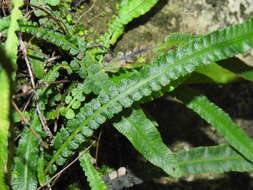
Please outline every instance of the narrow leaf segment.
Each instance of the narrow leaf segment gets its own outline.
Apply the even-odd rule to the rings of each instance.
[[[72,55],[76,55],[80,52],[85,50],[86,46],[86,45],[85,41],[81,38],[70,36],[65,35],[65,36],[62,34],[46,28],[41,28],[37,23],[33,23],[25,21],[23,21],[19,23],[20,25],[19,31],[26,33],[32,34],[38,38],[41,39],[43,39],[62,48],[63,50],[70,51],[68,52]]]
[[[129,23],[134,19],[144,14],[150,10],[158,1],[159,0],[122,0],[119,5],[119,13],[112,22],[109,26],[108,32],[103,36],[102,37],[102,41],[104,46],[108,48],[111,45],[115,44],[118,38],[123,34],[125,25]]]
[[[84,172],[87,177],[88,183],[89,181],[89,185],[91,188],[91,190],[106,190],[108,189],[106,185],[102,179],[99,173],[95,168],[92,162],[92,158],[93,159],[89,152],[87,152],[83,154],[79,160],[80,160],[80,164],[83,169]],[[81,152],[80,154],[82,154]]]
[[[164,170],[167,174],[175,177],[179,177],[183,174],[174,155],[170,150],[163,142],[159,132],[156,127],[154,122],[150,121],[145,115],[141,109],[136,109],[127,117],[123,117],[120,122],[113,124],[116,129],[121,133],[128,138],[128,139],[137,150],[149,161],[156,166],[157,166]]]
[[[228,142],[232,146],[241,153],[248,159],[252,161],[253,159],[253,141],[247,135],[239,126],[234,123],[227,113],[226,113],[220,108],[211,102],[209,101],[207,97],[191,89],[187,88],[178,89],[174,92],[177,98],[182,101],[187,107],[191,109],[198,114],[205,120],[215,128]]]
[[[176,157],[182,170],[183,170],[184,175],[194,174],[207,173],[222,173],[231,171],[238,172],[253,172],[253,164],[245,159],[244,157],[228,145],[224,144],[224,145],[213,146],[209,147],[202,147],[194,148],[188,151],[183,151],[176,153]]]
[[[12,180],[11,182],[13,190],[36,190],[37,188],[37,177],[36,169],[38,165],[39,153],[39,144],[38,140],[30,130],[26,127],[24,130],[22,137],[19,142],[19,144],[17,148],[16,153],[17,154],[14,160],[14,168],[12,174]],[[39,118],[36,112],[34,110],[33,118],[31,126],[35,131],[39,131],[41,130],[41,126]]]

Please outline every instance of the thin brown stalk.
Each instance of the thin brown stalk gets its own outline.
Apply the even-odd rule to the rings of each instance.
[[[37,88],[36,87],[33,74],[32,69],[27,56],[27,49],[23,41],[22,40],[22,39],[19,40],[20,44],[20,49],[25,60],[26,66],[27,64],[28,71],[30,78],[30,79],[33,89]],[[47,123],[45,117],[42,113],[38,103],[36,103],[36,109],[38,113],[41,123],[45,132],[46,136],[48,136],[50,139],[51,140],[53,139],[53,135],[48,126],[47,127]],[[35,96],[37,99],[36,95],[35,93]]]

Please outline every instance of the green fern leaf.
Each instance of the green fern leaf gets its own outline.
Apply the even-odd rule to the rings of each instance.
[[[11,184],[13,189],[16,190],[30,190],[37,189],[37,176],[36,169],[38,164],[39,154],[39,141],[34,135],[28,128],[24,128],[24,131],[22,136],[19,142],[14,160],[14,168],[12,173],[12,177]],[[36,112],[34,110],[33,118],[31,126],[34,130],[38,131],[42,131],[41,126],[39,118]]]
[[[208,100],[208,98],[204,96],[193,90],[186,88],[185,88],[175,91],[176,97],[185,103],[187,107],[191,109],[201,116],[205,120],[213,126],[230,144],[232,146],[242,154],[249,160],[253,160],[253,142],[240,127],[235,124],[232,120],[227,113],[226,113],[220,108]]]
[[[234,81],[239,78],[242,78],[246,80],[253,81],[252,68],[244,64],[243,64],[237,60],[230,60],[229,63],[220,63],[222,64],[213,63],[209,65],[203,65],[198,68],[189,79],[186,83],[214,83],[212,82],[224,84]],[[176,46],[181,45],[186,43],[197,39],[203,37],[203,35],[193,35],[185,33],[173,33],[169,35],[165,38],[165,43],[160,44],[158,48],[154,51],[161,52],[167,50]]]
[[[36,78],[41,79],[43,79],[45,76],[45,62],[47,58],[39,53],[37,52],[41,52],[41,49],[37,46],[32,46],[32,48],[27,50],[27,54],[29,57],[30,63],[34,74]]]
[[[44,175],[44,171],[46,160],[44,157],[44,152],[40,152],[37,163],[37,179],[39,180],[37,180],[39,183],[39,185],[43,186],[44,183],[45,185],[46,180],[46,176]]]
[[[173,33],[166,36],[164,42],[160,43],[156,49],[155,47],[155,51],[158,52],[163,52],[167,51],[172,48],[186,43],[198,39],[196,38],[204,37],[200,35],[194,35],[186,33],[176,32],[178,33]]]
[[[66,51],[67,51],[72,55],[76,55],[81,52],[85,50],[86,46],[86,45],[85,41],[81,38],[74,36],[76,37],[67,36],[69,35],[64,35],[58,32],[45,28],[41,28],[37,23],[33,23],[25,21],[20,21],[19,24],[19,31],[22,32],[32,34],[36,37],[42,39],[51,43],[61,48]]]
[[[166,173],[175,177],[180,177],[182,174],[182,172],[174,155],[169,149],[163,142],[158,130],[156,128],[156,123],[152,122],[145,116],[144,112],[140,109],[136,109],[132,111],[131,115],[127,117],[123,117],[121,121],[112,125],[121,133],[128,138],[128,139],[139,152],[149,161],[153,164],[163,169]]]
[[[226,61],[220,63],[220,66],[226,70],[235,74],[239,77],[246,80],[251,81],[253,81],[253,69],[252,67],[247,65],[239,59],[233,58],[235,59],[233,59]]]
[[[226,84],[230,82],[234,81],[240,77],[240,76],[222,67],[223,66],[216,63],[212,63],[212,64],[200,66],[187,82],[190,83],[215,83]]]
[[[228,145],[217,145],[219,146],[203,147],[194,148],[188,151],[183,151],[176,153],[176,157],[180,166],[184,173],[184,175],[194,174],[207,173],[222,173],[231,171],[238,172],[249,172],[253,171],[253,164],[245,159],[245,158]]]
[[[59,75],[59,71],[60,69],[64,69],[67,70],[68,73],[71,73],[72,71],[71,67],[66,63],[68,62],[63,62],[59,64],[57,64],[48,72],[44,78],[44,81],[47,82],[52,82],[57,80],[55,79],[57,79]],[[47,89],[47,87],[43,87],[37,90],[37,95],[39,96],[41,95],[42,97]]]
[[[45,82],[52,82],[56,80],[58,78],[59,74],[60,73],[58,73],[60,69],[64,69],[68,71],[68,73],[71,73],[72,71],[71,67],[69,66],[67,62],[63,62],[60,64],[58,64],[53,67],[47,74],[45,77]]]
[[[102,41],[105,47],[109,47],[111,45],[115,44],[115,43],[119,37],[123,34],[124,30],[124,26],[133,20],[133,19],[138,17],[144,14],[150,10],[158,1],[159,0],[122,0],[120,4],[119,5],[119,14],[115,18],[111,24],[109,26],[108,32],[103,36],[102,37]]]
[[[99,173],[95,168],[92,162],[92,158],[93,159],[89,152],[85,153],[84,153],[79,160],[80,160],[80,164],[83,169],[84,172],[86,176],[89,183],[89,185],[91,188],[91,190],[106,190],[108,189],[106,185],[102,179]],[[82,154],[82,153],[83,152],[79,153]]]
[[[253,45],[253,20],[251,20],[239,25],[234,25],[225,29],[214,32],[206,36],[199,38],[195,41],[180,45],[176,51],[172,50],[157,59],[152,63],[135,73],[128,79],[124,79],[117,85],[112,85],[108,90],[102,90],[97,98],[88,103],[80,109],[80,112],[75,120],[69,120],[67,130],[71,131],[67,137],[52,157],[45,171],[46,173],[48,170],[55,161],[61,157],[62,152],[68,150],[68,146],[71,141],[75,140],[76,135],[80,133],[86,136],[84,131],[89,130],[93,131],[106,121],[125,108],[131,107],[133,103],[139,101],[144,97],[150,96],[154,92],[159,91],[170,83],[191,73],[201,65],[210,64],[216,61],[224,59],[249,50]],[[99,119],[103,122],[98,123]],[[58,136],[62,136],[60,132]]]
[[[239,78],[251,81],[253,81],[253,68],[249,66],[248,67],[245,63],[241,62],[240,63],[238,59],[237,59],[228,60],[227,63],[222,63],[222,62],[218,64],[217,63],[213,63],[209,65],[206,65],[200,66],[187,82],[190,83],[214,83],[212,82],[218,83],[225,84],[238,80]]]
[[[53,6],[58,6],[60,4],[60,0],[47,0],[47,4]]]
[[[92,92],[98,95],[101,90],[104,89],[104,90],[109,88],[112,84],[112,83],[110,80],[110,78],[107,73],[103,72],[101,68],[101,67],[96,64],[92,64],[94,65],[89,66],[88,71],[88,75],[84,83],[84,84],[88,90],[89,89]]]

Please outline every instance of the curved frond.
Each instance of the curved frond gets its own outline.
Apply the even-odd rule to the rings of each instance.
[[[177,159],[180,166],[183,171],[184,175],[194,174],[207,173],[222,173],[231,171],[238,172],[249,172],[253,171],[253,164],[245,159],[245,158],[228,145],[217,145],[219,146],[203,147],[194,148],[188,151],[182,151],[175,154]]]
[[[196,40],[198,38],[203,37],[203,35],[194,35],[186,33],[176,32],[177,33],[168,34],[170,35],[166,36],[164,42],[160,44],[156,51],[168,50],[174,47],[176,47],[180,45],[184,44],[193,40]]]
[[[83,170],[91,188],[91,190],[106,190],[108,189],[106,185],[102,179],[99,173],[95,168],[92,162],[92,158],[89,152],[85,153],[84,153],[79,160],[80,160],[80,164],[83,169]],[[80,154],[82,154],[81,152]]]
[[[12,173],[12,177],[11,184],[13,189],[16,190],[36,190],[37,188],[37,171],[36,169],[38,164],[39,154],[39,141],[34,135],[28,128],[24,128],[24,133],[19,141],[19,144],[17,148],[16,155],[14,161],[14,168]],[[41,130],[41,126],[39,118],[36,112],[34,112],[33,117],[32,126],[33,130],[39,131]]]
[[[179,177],[183,174],[174,155],[170,150],[163,142],[159,132],[156,127],[156,123],[149,120],[141,109],[136,109],[132,111],[131,115],[127,117],[123,117],[119,122],[113,124],[114,127],[121,133],[128,138],[128,139],[137,150],[149,161],[156,166],[157,166],[164,170],[167,174],[175,177]]]
[[[103,36],[102,37],[102,41],[105,47],[109,47],[111,45],[115,44],[118,38],[123,34],[124,30],[124,26],[133,20],[133,19],[138,17],[144,14],[150,10],[158,1],[159,0],[122,0],[120,4],[119,5],[119,11],[118,16],[116,16],[112,23],[109,26],[108,32]]]
[[[57,79],[59,75],[59,71],[60,69],[64,69],[67,70],[68,73],[71,73],[72,71],[71,67],[65,62],[61,62],[63,63],[57,64],[48,72],[44,78],[44,81],[48,83],[48,82],[52,82],[56,80]],[[37,95],[43,95],[47,88],[47,86],[45,87],[41,87],[41,88],[37,90]]]
[[[213,83],[226,84],[234,81],[239,78],[240,78],[240,76],[222,67],[223,66],[216,63],[212,63],[212,64],[200,66],[191,76],[187,82],[190,83]]]
[[[253,69],[245,64],[242,64],[238,59],[234,59],[232,60],[226,62],[228,63],[222,63],[220,64],[214,63],[207,65],[203,65],[199,67],[189,79],[186,83],[214,83],[212,82],[225,84],[233,81],[239,78],[242,78],[246,80],[252,81],[253,79],[252,75]],[[187,42],[195,40],[204,36],[198,35],[193,35],[185,33],[172,33],[165,38],[165,42],[159,45],[159,49],[158,47],[156,51],[167,50],[176,46],[187,43]]]
[[[188,88],[183,88],[175,92],[177,98],[184,102],[187,107],[191,109],[202,117],[206,121],[214,127],[228,142],[232,146],[242,154],[249,160],[253,160],[253,142],[247,134],[236,124],[232,120],[227,113],[226,113],[220,108],[208,100],[207,96],[202,95],[195,91]]]
[[[42,28],[36,23],[29,22],[25,21],[20,21],[19,24],[19,31],[22,32],[31,34],[40,39],[42,39],[51,43],[57,46],[66,51],[67,51],[72,55],[76,55],[80,52],[84,51],[86,47],[86,45],[85,41],[81,38],[75,37],[77,36],[72,37],[67,35],[62,34],[46,28]]]
[[[240,25],[234,25],[225,29],[214,32],[206,36],[199,38],[195,41],[191,41],[178,47],[176,51],[172,50],[166,54],[157,58],[154,62],[145,67],[139,71],[134,73],[129,79],[124,79],[117,85],[113,85],[106,90],[101,90],[98,97],[94,99],[81,108],[80,112],[76,118],[76,119],[68,121],[68,126],[64,132],[68,132],[66,136],[67,137],[57,150],[51,159],[45,171],[46,172],[56,160],[62,159],[64,164],[67,156],[63,156],[63,152],[72,150],[80,144],[77,143],[85,141],[84,139],[91,135],[93,131],[106,121],[123,110],[125,108],[131,107],[134,102],[138,102],[144,97],[150,96],[154,92],[159,91],[170,83],[191,73],[202,64],[209,64],[236,55],[236,54],[248,51],[253,45],[253,20],[250,20]],[[59,132],[58,136],[64,136],[63,132]],[[79,141],[78,136],[82,135],[84,137]],[[74,143],[74,146],[70,145]]]

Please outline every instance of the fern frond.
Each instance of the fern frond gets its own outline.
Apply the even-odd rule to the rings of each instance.
[[[176,32],[178,33],[173,33],[166,36],[164,42],[160,44],[159,44],[158,48],[155,49],[155,51],[162,52],[166,50],[168,51],[170,49],[186,43],[201,37],[203,37],[203,35],[194,35],[186,33]]]
[[[234,25],[225,29],[214,32],[195,41],[191,41],[178,47],[176,51],[171,50],[165,55],[161,56],[152,63],[132,75],[130,79],[123,79],[119,85],[112,85],[108,90],[102,90],[97,98],[88,103],[82,108],[78,117],[74,120],[70,121],[67,130],[70,130],[68,137],[57,150],[50,161],[46,169],[46,172],[55,161],[65,157],[63,157],[61,152],[72,150],[74,147],[68,147],[73,140],[77,144],[78,142],[76,138],[77,134],[82,135],[86,138],[86,131],[92,131],[96,129],[108,119],[112,118],[116,114],[129,107],[135,102],[139,101],[144,97],[150,96],[152,92],[159,91],[173,81],[183,77],[194,71],[200,65],[213,63],[213,62],[224,59],[249,50],[253,45],[253,20],[250,20],[240,25]]]
[[[241,77],[240,76],[222,67],[223,66],[216,63],[212,63],[212,64],[200,66],[192,75],[187,82],[190,83],[213,83],[226,84],[234,81]]]
[[[24,128],[24,131],[22,136],[20,140],[19,139],[19,144],[17,148],[16,153],[14,160],[14,168],[12,173],[12,177],[11,184],[13,189],[16,190],[32,190],[37,189],[37,173],[36,169],[38,164],[39,154],[39,141],[34,135],[28,128]],[[32,123],[31,122],[31,127],[33,130],[40,131],[42,130],[39,118],[36,112],[34,111]]]
[[[179,177],[183,174],[174,155],[170,150],[163,142],[159,132],[156,127],[157,124],[149,120],[141,109],[134,109],[130,115],[131,116],[123,117],[121,121],[113,124],[113,126],[121,133],[128,138],[128,139],[137,150],[149,161],[153,164],[161,168],[168,174],[175,177]]]
[[[220,108],[208,100],[208,98],[191,89],[187,88],[179,89],[175,92],[177,98],[184,102],[187,107],[191,109],[198,114],[205,120],[215,128],[225,139],[232,146],[242,154],[249,160],[253,160],[253,141],[247,135],[239,126],[234,123],[227,113],[226,113]]]
[[[76,55],[81,52],[85,50],[86,46],[86,44],[82,37],[80,38],[76,36],[71,36],[65,35],[60,33],[46,28],[42,28],[36,23],[29,22],[25,21],[20,21],[19,24],[19,31],[22,32],[26,33],[31,34],[40,39],[42,39],[51,43],[57,46],[66,51],[67,51],[72,55]]]
[[[71,73],[72,71],[71,67],[65,62],[64,62],[57,64],[48,72],[44,78],[44,81],[48,83],[48,82],[52,82],[56,80],[57,79],[59,75],[59,71],[60,69],[64,69],[67,70],[68,73]],[[47,87],[43,87],[37,90],[37,95],[44,95],[45,91],[46,91]]]
[[[85,153],[84,153],[80,159],[80,164],[83,169],[84,172],[86,176],[89,183],[89,185],[91,188],[91,190],[106,190],[108,189],[106,185],[102,179],[99,173],[95,168],[92,162],[92,158],[93,159],[89,152]],[[83,152],[79,153],[82,154],[82,153]]]
[[[251,81],[253,80],[252,75],[252,67],[250,67],[235,60],[231,60],[230,59],[229,64],[223,63],[220,64],[214,63],[207,65],[203,65],[198,68],[187,82],[188,83],[214,83],[212,82],[225,84],[234,81],[239,78],[243,78],[243,79]],[[165,38],[165,43],[160,44],[160,45],[156,50],[156,51],[167,50],[175,46],[176,46],[187,43],[187,42],[195,40],[204,36],[198,35],[193,35],[185,33],[172,33]]]
[[[158,1],[159,0],[122,0],[120,4],[119,5],[119,12],[118,14],[109,26],[108,32],[103,36],[102,35],[101,40],[104,46],[108,48],[111,45],[115,44],[115,43],[119,37],[123,34],[124,30],[124,26],[133,20],[133,19],[138,17],[144,14],[150,10]]]
[[[71,73],[72,71],[71,67],[69,66],[67,62],[63,62],[59,64],[56,64],[47,74],[44,79],[46,83],[47,82],[51,82],[55,81],[58,77],[59,75],[59,71],[60,69],[64,69],[67,70],[68,73]]]
[[[175,154],[177,159],[180,166],[183,171],[184,175],[194,174],[207,173],[221,173],[233,171],[234,172],[249,172],[253,171],[253,164],[245,159],[245,158],[228,145],[224,144],[226,145],[222,145],[207,147],[202,147],[194,148],[188,151],[182,151]]]

